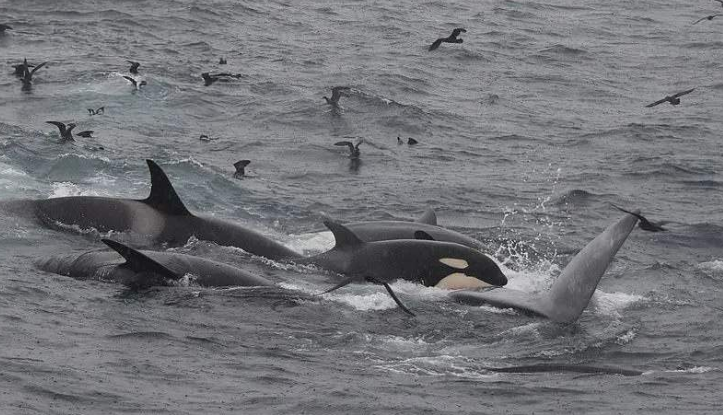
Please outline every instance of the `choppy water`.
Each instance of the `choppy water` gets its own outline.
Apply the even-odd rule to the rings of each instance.
[[[349,413],[716,413],[721,398],[723,241],[720,104],[723,100],[723,21],[691,22],[722,10],[717,2],[635,1],[360,1],[338,2],[228,1],[62,1],[2,0],[0,17],[15,29],[0,37],[4,73],[0,77],[0,199],[39,198],[68,195],[145,196],[149,187],[144,158],[160,162],[191,210],[242,222],[308,254],[331,246],[331,235],[320,232],[323,214],[343,220],[412,219],[429,206],[436,208],[441,224],[478,238],[506,269],[511,287],[531,291],[544,290],[572,255],[619,215],[608,203],[641,209],[652,219],[671,220],[667,234],[633,232],[603,279],[592,304],[575,325],[562,326],[509,311],[450,303],[444,291],[401,282],[394,286],[417,317],[404,316],[379,287],[355,285],[320,298],[313,295],[330,285],[320,270],[271,263],[234,249],[193,241],[178,250],[242,266],[292,289],[200,290],[194,286],[157,289],[143,295],[127,295],[119,286],[43,273],[32,266],[37,257],[99,249],[98,235],[63,234],[13,216],[0,217],[0,372],[2,413]],[[632,368],[647,372],[644,376],[491,373],[485,367],[540,363],[577,363]],[[95,130],[95,138],[62,145],[48,120],[75,121],[80,130]],[[32,92],[23,92],[10,67],[26,57],[31,63],[50,62],[36,74]],[[427,45],[455,27],[467,28],[463,43],[428,52]],[[128,59],[140,61],[147,87],[134,93],[125,79]],[[353,88],[335,115],[321,98],[337,84]],[[353,164],[333,142],[363,138],[361,164]],[[222,71],[242,74],[237,81],[203,87],[200,72]],[[679,106],[643,107],[663,96],[695,87]],[[232,179],[232,162],[251,158],[246,180]],[[417,138],[418,146],[397,145],[396,136]],[[85,109],[106,106],[105,115],[89,117]],[[216,139],[202,143],[201,133]]]

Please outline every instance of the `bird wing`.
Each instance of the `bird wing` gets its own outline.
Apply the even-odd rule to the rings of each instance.
[[[239,160],[233,164],[237,172],[243,173],[245,168],[251,161],[249,160]]]
[[[645,106],[648,107],[653,107],[668,101],[668,97],[662,99],[647,105]]]
[[[693,23],[691,24],[694,25],[704,20],[708,19],[709,16],[708,16],[701,18],[696,21]]]
[[[466,30],[463,28],[455,28],[452,33],[452,37],[456,37],[461,33],[466,33]]]
[[[332,91],[331,101],[335,101],[335,102],[339,100],[341,96],[341,91],[350,89],[347,87],[334,87],[333,86]]]
[[[136,80],[128,76],[126,76],[124,75],[123,77],[128,80],[134,85],[132,86],[137,86],[137,84]]]
[[[37,71],[45,65],[48,63],[46,62],[44,62],[34,67],[30,73],[31,76]]]
[[[352,143],[348,141],[340,141],[338,142],[337,142],[333,145],[340,146],[348,146],[349,149],[352,154],[353,154],[355,148],[353,144],[354,143]]]
[[[429,48],[429,51],[432,51],[437,49],[445,39],[446,38],[439,38],[431,44]]]
[[[690,89],[685,91],[679,92],[674,95],[673,94],[673,98],[677,98],[690,93],[694,91],[696,89],[694,88]]]
[[[58,127],[62,134],[66,128],[65,124],[61,122],[55,121],[47,121],[45,122],[56,126],[57,127]]]

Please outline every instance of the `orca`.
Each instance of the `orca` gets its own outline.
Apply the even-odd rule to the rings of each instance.
[[[482,246],[480,242],[466,235],[438,226],[436,214],[432,208],[428,208],[421,217],[414,222],[404,221],[365,221],[346,223],[344,225],[365,242],[399,239],[416,239],[415,232],[422,231],[431,236],[436,241],[457,243],[475,249],[480,249]]]
[[[130,232],[148,239],[155,244],[184,245],[192,235],[200,240],[212,242],[220,245],[238,247],[252,254],[275,260],[302,257],[300,254],[273,240],[257,232],[230,221],[193,215],[184,205],[163,170],[153,160],[146,160],[150,171],[151,179],[151,191],[148,197],[140,200],[89,196],[75,196],[35,200],[16,201],[3,204],[18,212],[30,212],[45,225],[54,229],[66,230],[79,228],[83,230],[94,229],[102,233],[113,232]]]
[[[189,273],[195,277],[194,281],[200,286],[209,287],[236,286],[270,286],[275,285],[265,278],[251,274],[238,268],[218,262],[186,254],[137,250],[113,240],[103,239],[102,241],[116,252],[102,251],[88,252],[78,255],[69,255],[55,256],[36,262],[36,266],[42,270],[84,280],[90,279],[117,282],[133,289],[139,289],[162,285],[169,285],[169,280],[177,281]]]
[[[335,248],[318,255],[301,259],[295,262],[314,264],[347,277],[336,289],[352,282],[368,280],[378,283],[386,283],[399,279],[419,282],[423,285],[452,289],[500,286],[507,284],[507,279],[493,260],[477,250],[455,243],[435,241],[431,236],[422,231],[417,232],[416,239],[405,239],[365,242],[347,227],[336,222],[328,220],[324,222],[334,235],[336,242]]]
[[[619,249],[625,241],[638,220],[639,210],[626,215],[606,229],[583,248],[568,264],[554,282],[548,291],[536,294],[505,288],[496,288],[484,291],[460,290],[450,294],[451,298],[462,303],[474,305],[487,304],[495,307],[518,309],[531,314],[544,317],[558,323],[571,323],[577,320],[588,304],[603,274]]]

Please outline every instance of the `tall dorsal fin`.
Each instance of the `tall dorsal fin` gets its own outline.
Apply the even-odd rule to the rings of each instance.
[[[193,216],[187,209],[177,194],[166,174],[153,160],[148,159],[147,162],[151,176],[151,191],[149,196],[141,201],[160,211],[169,215],[186,216]]]
[[[335,248],[343,249],[344,248],[362,244],[363,242],[359,237],[346,227],[338,223],[331,220],[325,220],[324,223],[334,235],[336,243]]]
[[[428,240],[432,241],[436,240],[428,233],[424,231],[418,230],[414,232],[414,235],[415,239],[420,240]]]
[[[432,225],[437,225],[437,219],[436,214],[433,208],[432,209],[431,207],[426,209],[422,216],[416,220],[416,222],[421,223]]]
[[[152,272],[173,280],[177,280],[181,278],[178,274],[139,251],[121,243],[108,239],[102,239],[102,242],[112,249],[119,253],[126,261],[125,266],[138,273],[145,273]]]

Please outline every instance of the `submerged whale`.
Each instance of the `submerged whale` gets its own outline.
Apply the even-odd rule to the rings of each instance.
[[[547,292],[535,294],[506,288],[496,288],[485,291],[462,290],[451,293],[450,297],[459,302],[475,305],[485,304],[502,308],[512,308],[547,318],[557,323],[570,323],[576,321],[587,306],[603,274],[619,249],[625,241],[638,220],[639,210],[626,215],[615,223],[611,225],[584,247],[566,266]]]
[[[88,279],[117,282],[135,289],[161,285],[168,285],[168,281],[178,281],[187,274],[191,274],[195,283],[203,287],[240,286],[270,286],[275,284],[262,277],[257,276],[230,265],[194,256],[177,253],[146,251],[139,251],[113,240],[103,239],[103,242],[115,251],[102,251],[88,252],[78,255],[64,255],[52,257],[36,262],[36,266],[42,270],[84,280]]]
[[[36,200],[24,200],[2,203],[15,212],[28,212],[51,228],[64,230],[78,228],[82,230],[94,229],[103,233],[112,231],[133,233],[149,239],[157,244],[183,245],[192,237],[222,245],[238,247],[252,254],[275,260],[302,257],[298,253],[256,231],[244,227],[236,223],[219,219],[196,216],[185,207],[163,170],[153,160],[147,160],[151,176],[151,191],[148,197],[140,200],[89,196],[75,196]]]
[[[474,239],[458,232],[454,231],[438,226],[436,214],[433,209],[428,208],[421,217],[414,221],[364,221],[347,223],[343,225],[350,230],[364,242],[378,241],[400,239],[416,239],[415,232],[422,231],[431,236],[434,240],[444,242],[451,242],[463,245],[475,249],[481,248],[481,243]]]
[[[368,280],[379,283],[386,283],[399,279],[422,283],[422,285],[453,289],[495,286],[502,286],[507,283],[507,279],[493,260],[477,250],[456,243],[435,241],[431,236],[422,231],[416,233],[417,239],[405,239],[365,242],[346,226],[332,221],[324,221],[334,235],[336,242],[335,248],[320,254],[294,261],[300,263],[311,263],[346,276],[347,280],[338,285],[335,289],[352,282]]]

